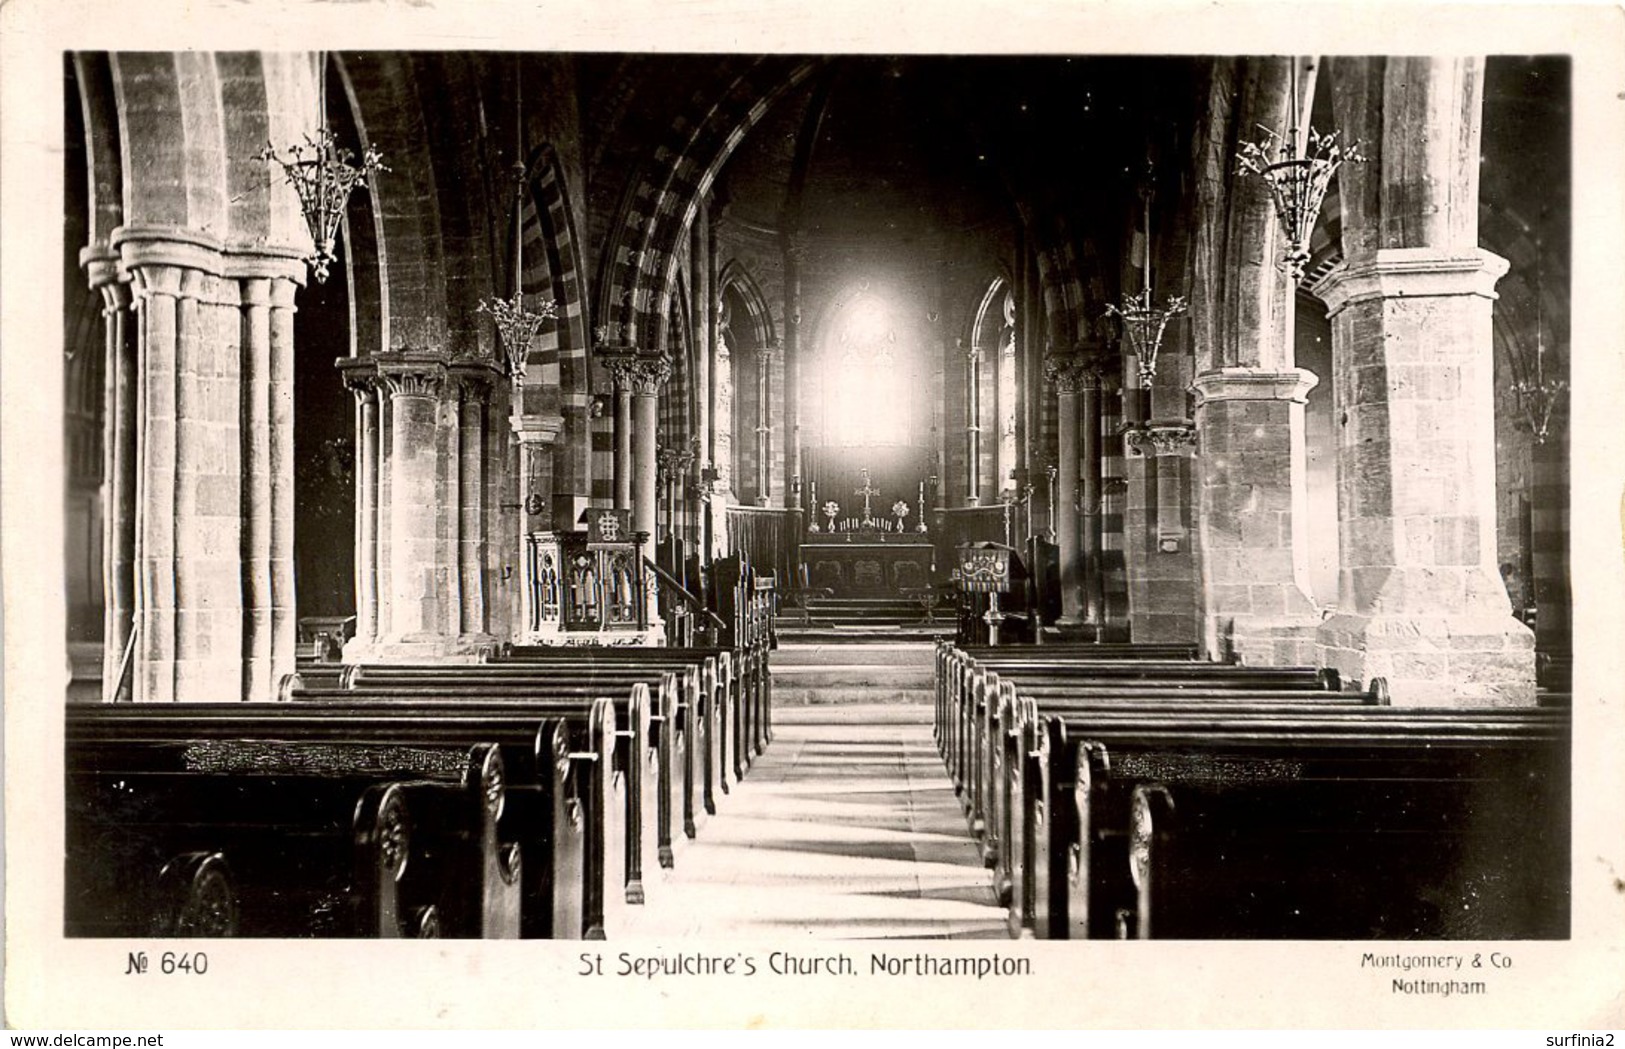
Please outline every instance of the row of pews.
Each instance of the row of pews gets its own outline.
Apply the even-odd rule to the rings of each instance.
[[[773,631],[771,594],[740,601],[727,648],[503,647],[478,664],[306,666],[284,680],[277,703],[86,704],[69,706],[66,725],[66,934],[72,936],[454,937],[600,939],[617,935],[639,905],[658,905],[655,871],[671,867],[773,738],[767,658]]]
[[[1380,678],[1364,691],[1346,690],[1335,671],[1310,667],[1248,667],[1201,661],[1192,647],[1100,644],[983,648],[938,643],[935,736],[1016,938],[1457,939],[1566,938],[1569,934],[1570,704],[1556,695],[1535,708],[1431,708],[1393,706]]]

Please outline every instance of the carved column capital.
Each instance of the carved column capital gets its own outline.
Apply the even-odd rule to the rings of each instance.
[[[600,355],[611,374],[618,389],[627,389],[638,395],[655,395],[672,374],[672,362],[666,355],[633,352]]]
[[[562,415],[533,415],[519,416],[510,416],[510,425],[521,446],[549,446],[555,443],[564,428],[564,419]]]
[[[1077,354],[1052,352],[1046,355],[1043,362],[1043,373],[1045,381],[1056,388],[1058,393],[1067,394],[1076,393],[1083,386],[1085,370]]]
[[[337,360],[336,366],[340,373],[341,380],[346,389],[350,391],[359,405],[371,401],[380,387],[379,377],[375,363],[369,357],[348,357]]]
[[[85,270],[90,289],[102,292],[107,310],[115,310],[121,305],[128,305],[130,298],[127,274],[121,274],[119,268],[119,255],[108,247],[92,245],[81,249],[79,255],[80,265]],[[122,290],[122,303],[116,302],[112,295]]]
[[[487,403],[501,374],[487,361],[475,361],[461,360],[446,369],[451,394],[459,399],[472,402]]]
[[[445,391],[448,378],[448,370],[444,361],[437,357],[393,353],[385,355],[375,355],[378,380],[382,388],[392,396],[409,396],[439,398]]]
[[[1319,383],[1318,376],[1302,368],[1282,371],[1241,368],[1223,368],[1202,373],[1194,379],[1190,387],[1196,394],[1198,406],[1213,402],[1227,401],[1282,400],[1304,404],[1310,391]]]
[[[1196,439],[1194,424],[1187,420],[1162,420],[1130,426],[1124,430],[1125,444],[1137,449],[1142,455],[1153,455],[1160,457],[1189,456],[1194,450]]]

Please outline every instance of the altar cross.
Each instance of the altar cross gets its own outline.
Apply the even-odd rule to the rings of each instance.
[[[871,486],[870,471],[865,467],[860,470],[860,475],[864,482],[864,486],[854,490],[854,494],[863,496],[864,502],[864,520],[872,518],[871,507],[871,497],[880,494],[880,490]]]

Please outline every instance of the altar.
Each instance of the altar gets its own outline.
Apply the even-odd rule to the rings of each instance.
[[[800,552],[809,588],[836,598],[886,598],[903,596],[930,586],[934,547],[922,537],[914,534],[853,532],[831,535],[811,536],[801,545]]]

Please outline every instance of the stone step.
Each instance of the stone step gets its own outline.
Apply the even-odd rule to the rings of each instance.
[[[781,685],[808,688],[826,686],[830,687],[931,688],[934,683],[934,666],[928,665],[847,664],[843,665],[815,664],[777,666],[770,664],[770,671],[775,687]]]
[[[929,688],[903,688],[872,686],[821,686],[807,687],[784,684],[776,677],[773,686],[773,702],[775,709],[785,706],[873,704],[930,706],[934,701],[934,691]]]
[[[869,665],[934,667],[934,646],[928,643],[889,644],[878,642],[862,645],[836,644],[789,644],[781,642],[780,647],[771,653],[769,660],[770,668],[827,665],[834,666]]]
[[[776,630],[780,643],[865,645],[870,644],[924,643],[928,646],[938,637],[951,638],[956,630],[952,624],[940,623],[933,625],[882,625],[868,624],[844,626],[835,625],[789,626],[781,621]]]

